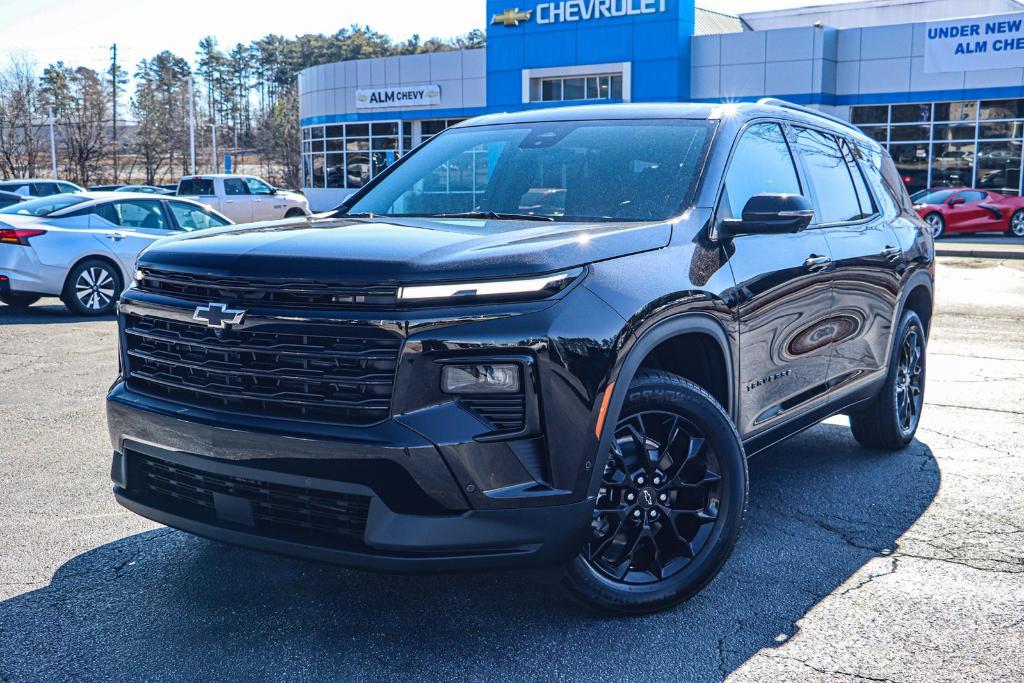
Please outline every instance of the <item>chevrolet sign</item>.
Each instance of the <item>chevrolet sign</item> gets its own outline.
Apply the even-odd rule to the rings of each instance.
[[[441,98],[440,86],[436,84],[395,88],[357,89],[355,95],[357,108],[373,108],[423,106],[440,104]]]

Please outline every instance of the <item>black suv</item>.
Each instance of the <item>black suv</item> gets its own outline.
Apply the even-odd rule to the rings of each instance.
[[[835,413],[849,414],[854,438],[869,448],[898,450],[912,441],[922,409],[926,344],[933,299],[933,244],[885,150],[842,121],[785,102],[745,105],[600,105],[487,116],[452,127],[390,167],[330,215],[201,231],[156,244],[140,257],[135,280],[120,302],[121,373],[107,400],[115,497],[123,506],[158,522],[229,543],[376,570],[423,571],[561,564],[570,593],[590,604],[616,612],[647,612],[678,603],[701,589],[719,571],[737,540],[747,503],[747,457]]]

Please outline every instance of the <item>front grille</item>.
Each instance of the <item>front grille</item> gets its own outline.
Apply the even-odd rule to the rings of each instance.
[[[252,527],[259,533],[284,539],[332,547],[350,547],[362,544],[371,499],[367,496],[265,482],[234,476],[219,474],[180,465],[136,452],[128,451],[128,491],[145,502],[151,503],[176,514],[199,521],[219,523],[216,497],[222,495],[246,501],[251,505]]]
[[[397,285],[337,283],[327,281],[279,279],[205,275],[147,269],[141,269],[142,279],[135,284],[139,290],[192,300],[221,302],[231,305],[260,305],[274,307],[331,309],[362,308],[394,308],[397,303]]]
[[[294,325],[267,325],[251,331],[246,329],[214,330],[202,325],[131,314],[125,316],[125,333],[128,387],[134,391],[192,406],[266,418],[290,419],[344,425],[367,425],[387,419],[401,340],[397,334],[381,327],[335,325],[317,330],[329,330],[329,334],[297,332]]]
[[[463,397],[458,400],[466,408],[485,420],[496,432],[511,432],[520,431],[525,428],[525,397],[521,394],[511,396]]]

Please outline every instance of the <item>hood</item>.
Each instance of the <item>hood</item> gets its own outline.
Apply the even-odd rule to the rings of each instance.
[[[670,223],[624,224],[541,223],[529,221],[506,221],[414,219],[331,219],[266,222],[206,230],[159,242],[144,252],[138,265],[182,271],[253,277],[307,277],[313,279],[373,282],[404,282],[527,275],[550,272],[667,246],[672,228]]]

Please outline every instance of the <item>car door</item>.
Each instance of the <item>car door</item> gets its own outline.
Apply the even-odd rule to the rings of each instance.
[[[90,228],[94,230],[97,237],[115,254],[127,273],[133,273],[138,254],[155,241],[173,234],[177,231],[159,199],[128,199],[108,202],[96,205],[90,218]]]
[[[224,191],[223,200],[221,204],[222,212],[235,223],[245,223],[252,222],[254,218],[252,197],[246,184],[241,178],[223,178]]]
[[[819,334],[828,339],[831,349],[827,381],[830,389],[842,392],[873,380],[886,369],[889,339],[900,291],[900,277],[905,267],[900,242],[872,196],[854,150],[848,140],[829,131],[793,126],[794,138],[814,200],[816,220],[828,243],[833,262],[830,272],[833,296],[832,313],[819,324]]]
[[[831,313],[830,258],[828,246],[820,228],[813,226],[797,233],[737,235],[723,240],[722,246],[736,282],[735,295],[730,303],[738,323],[740,343],[737,425],[744,439],[765,431],[790,417],[811,409],[822,402],[830,350],[827,339],[821,340],[819,326]],[[740,217],[747,200],[759,193],[807,194],[782,127],[778,122],[759,121],[746,126],[735,144],[724,182],[716,220]]]
[[[976,190],[962,190],[947,200],[946,219],[946,228],[948,232],[991,230],[1000,230],[1006,222],[998,208],[986,203],[987,193]]]
[[[252,198],[253,216],[252,221],[269,220],[276,220],[284,217],[285,209],[282,201],[277,197],[273,187],[259,179],[247,176],[244,180]]]

